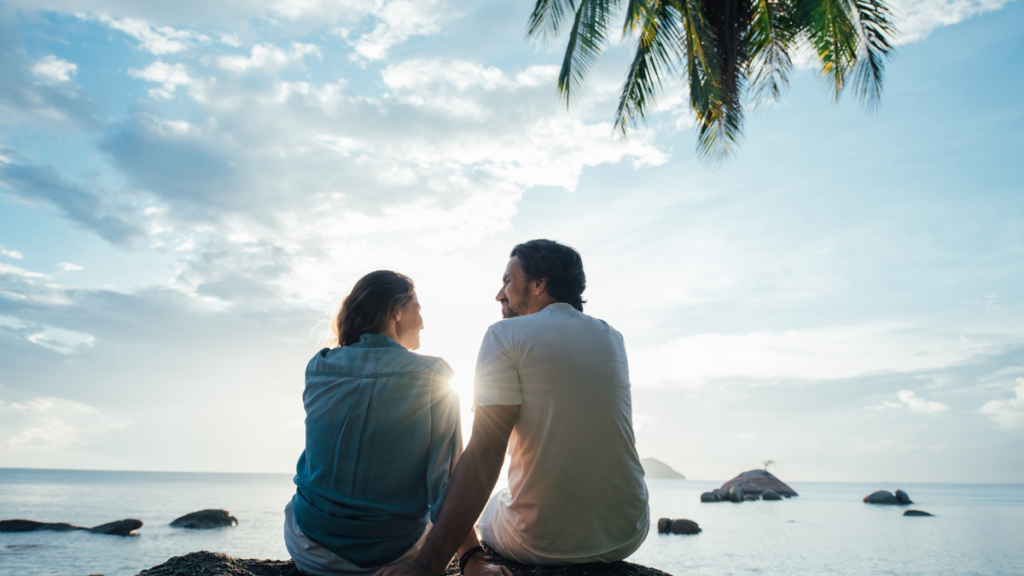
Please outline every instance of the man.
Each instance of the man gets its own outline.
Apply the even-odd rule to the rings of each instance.
[[[478,358],[474,399],[475,418],[471,440],[458,464],[437,521],[414,564],[382,569],[377,576],[440,575],[476,520],[481,540],[505,557],[527,564],[556,565],[622,560],[640,547],[649,530],[648,495],[634,441],[627,361],[622,336],[605,322],[583,314],[585,279],[581,258],[576,250],[549,240],[533,240],[513,248],[497,297],[505,319],[491,326],[484,338]],[[502,467],[506,447],[511,457],[508,488],[490,496]],[[469,550],[459,563],[479,562],[483,555]]]

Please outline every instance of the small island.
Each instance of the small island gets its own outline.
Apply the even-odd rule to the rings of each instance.
[[[650,479],[678,479],[685,480],[685,476],[671,468],[670,466],[654,458],[645,458],[640,461],[645,473],[645,478]]]

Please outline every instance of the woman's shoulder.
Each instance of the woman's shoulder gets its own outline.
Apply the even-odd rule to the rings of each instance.
[[[307,373],[328,372],[377,373],[375,374],[406,372],[432,372],[445,377],[450,377],[455,373],[443,358],[419,354],[402,348],[389,349],[386,359],[375,354],[373,358],[367,358],[353,350],[346,350],[347,346],[335,348],[325,348],[317,352],[307,364]]]

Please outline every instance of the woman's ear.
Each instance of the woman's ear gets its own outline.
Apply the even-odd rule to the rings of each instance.
[[[396,324],[400,322],[401,320],[402,311],[401,307],[397,307],[393,320]]]

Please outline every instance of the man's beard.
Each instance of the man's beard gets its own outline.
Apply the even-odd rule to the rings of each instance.
[[[528,287],[524,287],[521,293],[519,302],[514,306],[506,296],[506,304],[502,310],[503,318],[505,319],[528,315],[528,302],[529,300]]]

